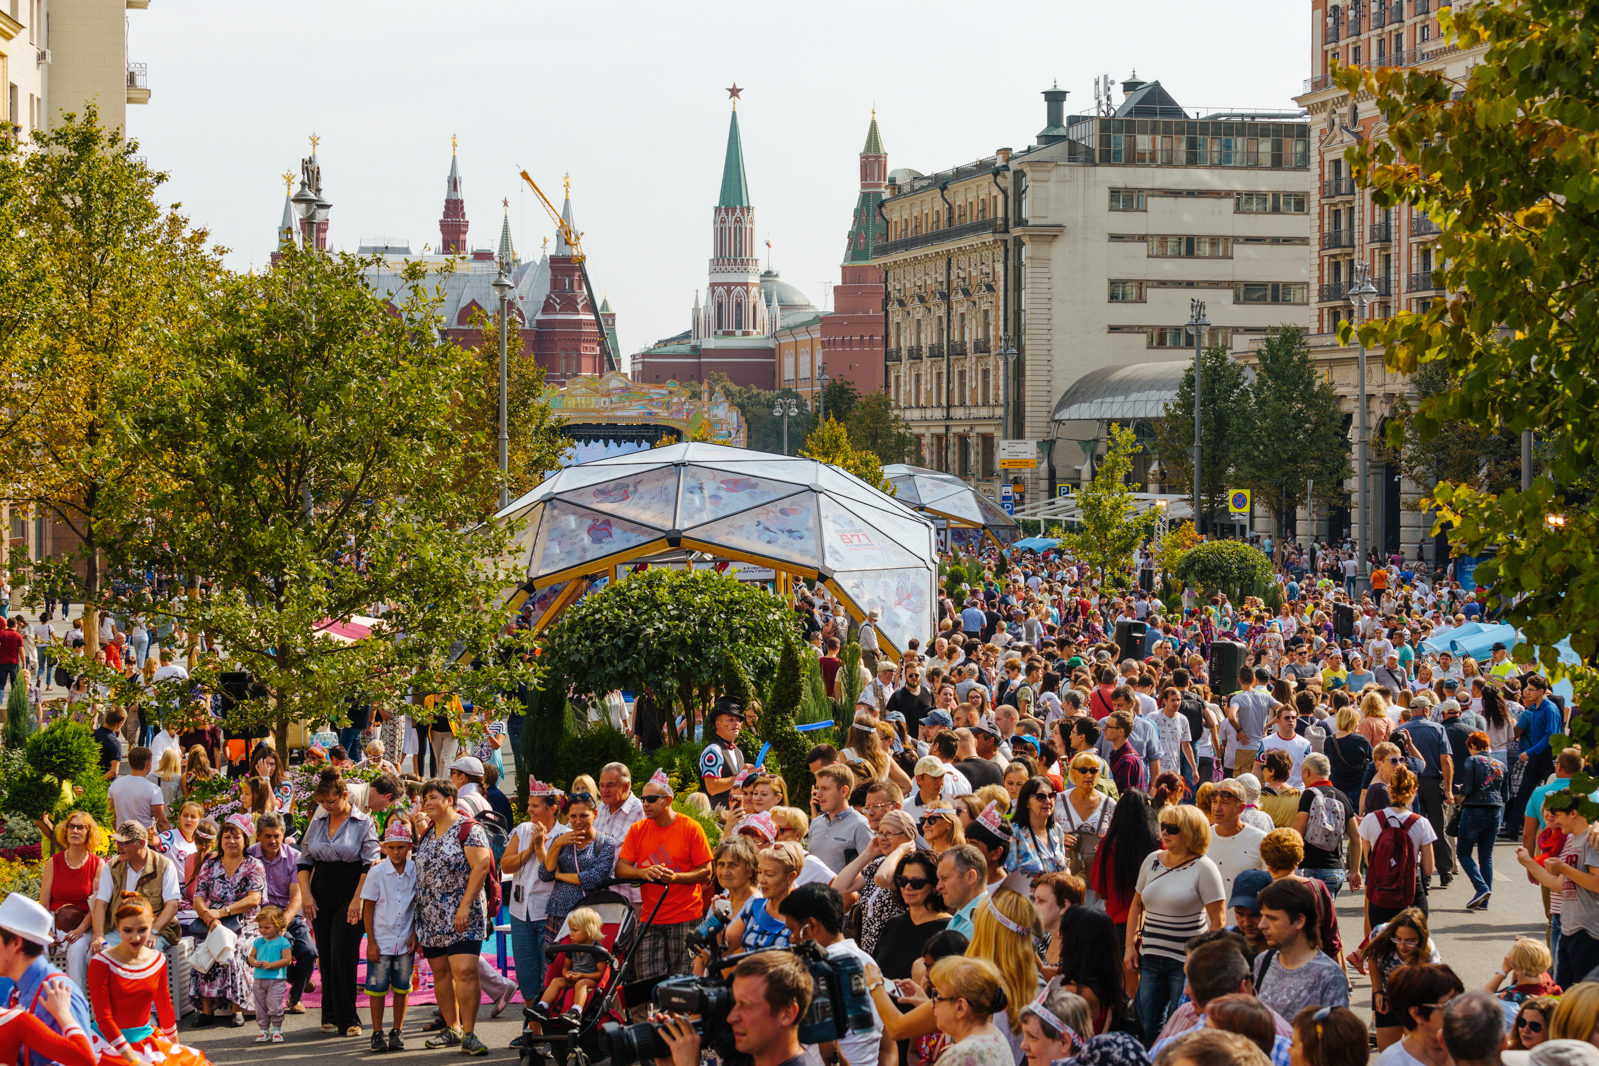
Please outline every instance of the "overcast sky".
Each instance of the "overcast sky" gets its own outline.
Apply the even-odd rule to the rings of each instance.
[[[706,286],[710,214],[718,192],[729,113],[725,85],[745,86],[739,114],[759,238],[773,242],[771,265],[823,307],[826,286],[835,283],[858,184],[857,160],[874,103],[891,168],[941,169],[1032,142],[1045,121],[1041,91],[1058,79],[1072,112],[1091,109],[1095,77],[1159,79],[1190,112],[1200,107],[1290,108],[1310,65],[1310,5],[1304,0],[1143,0],[1139,3],[1026,0],[990,5],[933,0],[869,4],[816,0],[795,3],[500,0],[274,0],[160,0],[128,13],[131,60],[148,62],[151,102],[129,110],[129,127],[153,166],[171,173],[163,192],[228,250],[232,267],[264,266],[283,204],[282,171],[297,171],[314,130],[327,198],[334,202],[329,243],[352,251],[366,237],[384,235],[435,248],[452,135],[457,135],[472,247],[494,245],[506,197],[518,252],[533,255],[553,228],[516,173],[525,166],[559,204],[562,174],[568,174],[593,281],[616,309],[622,349],[628,353],[687,328],[695,290]]]

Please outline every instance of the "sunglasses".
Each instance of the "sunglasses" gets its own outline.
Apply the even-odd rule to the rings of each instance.
[[[1515,1027],[1519,1029],[1523,1028],[1533,1033],[1541,1033],[1544,1028],[1544,1023],[1538,1020],[1534,1020],[1526,1017],[1521,1017],[1515,1020]]]
[[[646,803],[647,804],[659,801],[664,801],[670,798],[666,796],[660,796],[644,795],[640,797],[642,803]]]
[[[1392,765],[1399,765],[1404,761],[1402,757],[1396,756],[1391,756],[1387,761]]]
[[[1173,823],[1161,823],[1159,828],[1162,834],[1171,835],[1179,835],[1181,832],[1181,826]]]
[[[902,889],[921,890],[926,888],[932,883],[930,879],[918,877],[902,877],[895,877],[895,884]]]

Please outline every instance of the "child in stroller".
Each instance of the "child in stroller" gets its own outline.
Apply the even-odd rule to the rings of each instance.
[[[560,1001],[564,993],[571,989],[572,995],[571,1006],[560,1016],[561,1020],[573,1024],[579,1023],[588,998],[601,980],[602,960],[590,952],[564,954],[562,962],[551,968],[552,974],[539,1001],[529,1012],[539,1021],[550,1021],[551,1005]],[[604,923],[599,913],[588,907],[577,907],[567,917],[568,943],[578,945],[599,943]]]

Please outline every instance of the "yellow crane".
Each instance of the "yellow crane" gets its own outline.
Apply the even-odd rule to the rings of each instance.
[[[607,370],[616,370],[618,366],[615,353],[611,351],[607,330],[599,312],[599,303],[596,299],[586,266],[586,256],[581,247],[581,234],[570,226],[529,173],[525,169],[520,171],[520,176],[532,190],[553,221],[570,249],[571,257],[579,267],[594,319],[600,338],[600,347]]]

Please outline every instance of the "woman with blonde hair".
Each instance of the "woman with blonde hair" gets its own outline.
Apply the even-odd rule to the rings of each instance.
[[[1209,825],[1197,807],[1186,805],[1158,809],[1159,838],[1164,848],[1143,859],[1126,923],[1125,970],[1140,975],[1135,1008],[1145,1033],[1158,1033],[1176,1006],[1186,980],[1183,969],[1186,941],[1195,935],[1222,927],[1226,893],[1220,869],[1206,855],[1210,840]]]
[[[923,838],[934,853],[940,855],[951,847],[965,843],[964,825],[953,807],[941,801],[936,805],[929,805],[919,827]]]
[[[884,751],[882,739],[877,727],[877,720],[868,712],[856,711],[847,735],[847,746],[840,754],[846,763],[863,763],[870,768],[870,778],[883,779],[888,776],[890,761],[888,753]]]
[[[1337,711],[1333,721],[1333,733],[1323,745],[1323,752],[1329,761],[1330,769],[1329,778],[1335,788],[1342,792],[1349,801],[1351,810],[1358,811],[1361,789],[1365,772],[1372,759],[1372,750],[1376,743],[1361,729],[1362,713],[1352,706],[1344,706]],[[1380,693],[1372,692],[1361,698],[1363,707],[1367,699],[1375,698],[1376,703],[1381,704]]]
[[[1417,890],[1418,881],[1413,876],[1430,877],[1434,871],[1434,853],[1431,845],[1438,836],[1427,819],[1409,810],[1418,788],[1418,778],[1407,766],[1393,765],[1388,787],[1389,802],[1387,807],[1367,813],[1359,824],[1359,834],[1363,841],[1364,866],[1369,870],[1365,885],[1367,900],[1367,917],[1372,927],[1390,920],[1413,903],[1426,912],[1427,896]],[[1382,906],[1372,900],[1373,884],[1384,885],[1393,880],[1382,871],[1371,869],[1375,846],[1383,829],[1388,826],[1404,826],[1410,835],[1417,857],[1417,871],[1398,871],[1397,875],[1408,888],[1408,899],[1402,899],[1399,906]]]
[[[1549,1038],[1577,1040],[1599,1044],[1599,982],[1586,982],[1575,985],[1561,996],[1550,1025]]]
[[[153,776],[161,789],[165,806],[169,811],[174,808],[179,798],[182,785],[182,769],[180,755],[176,745],[164,749]]]
[[[789,928],[777,910],[805,868],[805,852],[796,842],[780,841],[766,847],[760,852],[757,869],[758,895],[750,897],[729,924],[726,933],[726,941],[736,952],[768,947],[786,947],[790,941]]]
[[[969,950],[968,956],[944,958],[935,963],[929,975],[934,991],[932,1018],[938,1029],[949,1037],[950,1043],[937,1060],[942,1066],[1014,1066],[1018,1056],[1015,1045],[994,1022],[995,1015],[1003,1015],[1011,1005],[1001,974],[989,960],[973,956]]]
[[[71,813],[55,827],[54,838],[57,849],[43,864],[39,902],[54,917],[54,927],[67,944],[71,944],[89,933],[91,924],[89,898],[97,885],[104,860],[99,856],[106,846],[106,835],[89,813],[80,810]]]
[[[994,963],[1010,1003],[1023,1004],[1033,1001],[1042,983],[1033,937],[1041,932],[1037,911],[1028,893],[1018,890],[1026,885],[1026,878],[1014,876],[992,888],[986,900],[976,908],[972,936],[966,954],[968,958],[982,959]],[[1020,1052],[1021,1016],[1019,1011],[1007,1012],[1003,1028],[1015,1051]]]

